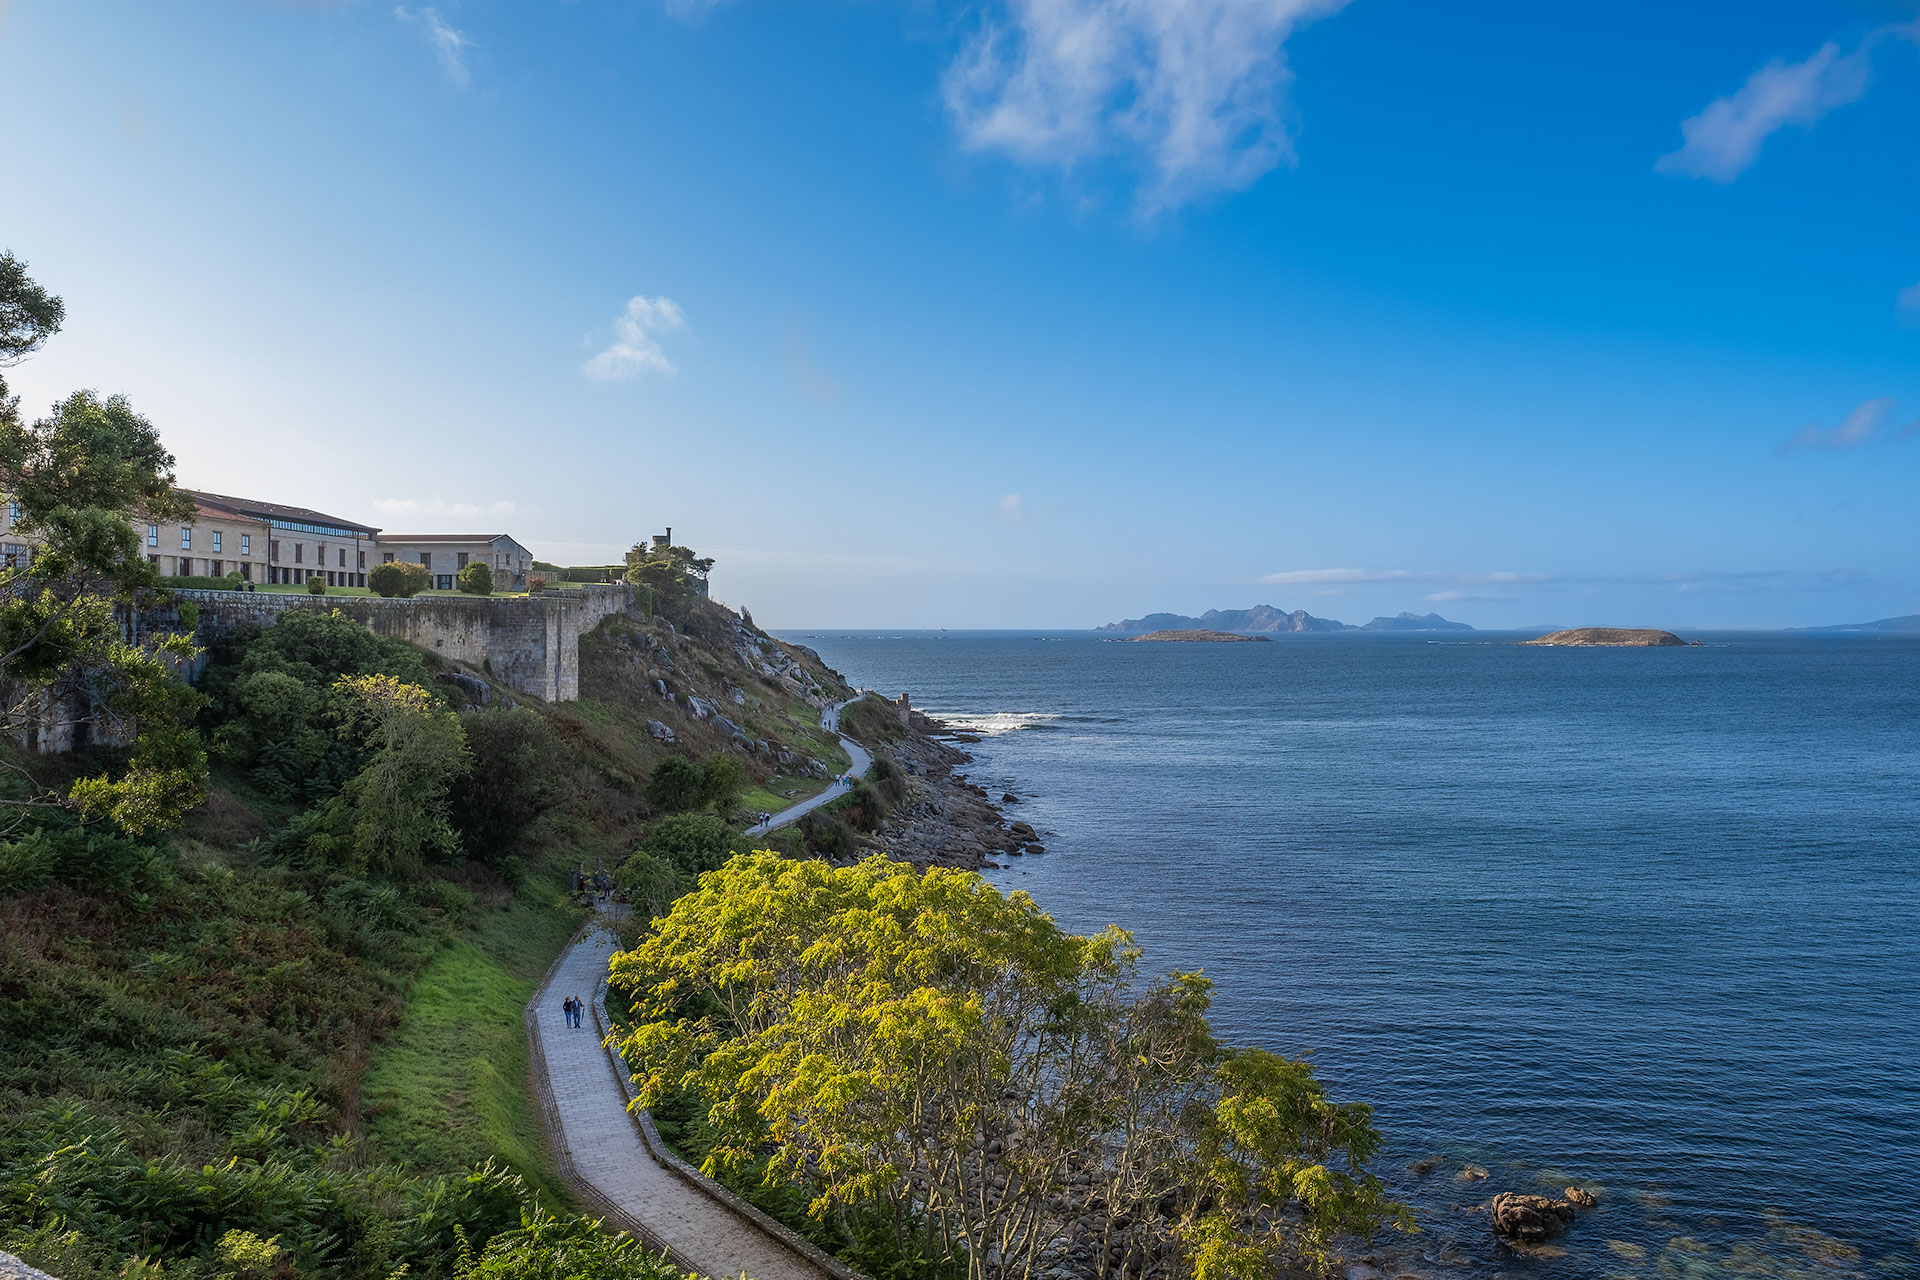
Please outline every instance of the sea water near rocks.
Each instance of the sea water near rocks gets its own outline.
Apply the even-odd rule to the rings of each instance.
[[[1088,633],[793,633],[850,678],[982,732],[973,779],[1023,797],[1009,812],[1040,829],[1049,851],[987,874],[1003,887],[1024,889],[1076,932],[1116,922],[1136,933],[1153,969],[1202,968],[1218,983],[1217,1024],[1230,1038],[1313,1058],[1337,1097],[1370,1101],[1390,1142],[1377,1167],[1418,1211],[1424,1231],[1385,1260],[1427,1274],[1762,1276],[1920,1275],[1920,639],[1730,633],[1685,650],[1517,648],[1511,636],[1284,636],[1269,644],[1134,644]],[[1575,1180],[1602,1188],[1602,1205],[1539,1257],[1496,1245],[1479,1206],[1497,1190],[1556,1192]]]

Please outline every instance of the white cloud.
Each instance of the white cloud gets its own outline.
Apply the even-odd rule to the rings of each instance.
[[[659,336],[685,329],[687,325],[685,314],[677,304],[667,297],[650,298],[637,295],[626,302],[624,311],[614,319],[615,340],[581,367],[588,376],[602,380],[623,379],[643,371],[672,375],[677,370],[660,345]]]
[[[491,503],[451,502],[440,499],[409,499],[385,498],[374,501],[373,506],[384,515],[405,516],[477,517],[491,515],[512,515],[520,510],[519,505],[510,500],[498,500]]]
[[[417,26],[436,55],[447,78],[453,83],[463,87],[470,83],[466,57],[473,44],[471,39],[446,22],[434,7],[426,7],[414,12],[401,5],[394,10],[395,16],[402,21]]]
[[[947,71],[944,97],[965,144],[971,149],[1001,151],[1027,163],[1070,169],[1090,157],[1119,154],[1150,174],[1139,201],[1149,214],[1218,192],[1241,189],[1295,156],[1283,100],[1291,75],[1284,44],[1298,26],[1342,7],[1346,0],[1006,0],[998,16],[990,15]]]
[[[1804,61],[1789,64],[1777,58],[1755,71],[1736,93],[1717,99],[1681,125],[1685,145],[1656,161],[1656,170],[1729,183],[1755,162],[1766,139],[1788,124],[1808,128],[1834,109],[1856,102],[1867,92],[1872,76],[1871,53],[1885,39],[1896,36],[1920,42],[1920,22],[1905,26],[1884,26],[1870,33],[1851,53],[1842,53],[1838,44],[1829,42]]]
[[[1022,494],[1010,493],[1001,498],[996,504],[996,517],[1004,523],[1018,523],[1024,519],[1026,514]]]
[[[1900,291],[1896,296],[1896,306],[1901,312],[1911,315],[1920,316],[1920,282]]]
[[[1788,453],[1803,449],[1846,450],[1870,443],[1881,436],[1880,429],[1896,403],[1892,397],[1881,397],[1865,401],[1852,410],[1838,426],[1828,429],[1817,423],[1806,425],[1782,446],[1779,452]],[[1904,430],[1897,434],[1905,439],[1910,432]]]

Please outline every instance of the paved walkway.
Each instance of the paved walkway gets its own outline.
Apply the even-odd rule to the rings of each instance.
[[[637,1119],[625,1112],[626,1096],[590,1014],[583,1028],[567,1028],[560,1004],[571,994],[591,1003],[617,944],[609,931],[594,928],[568,949],[530,1004],[530,1025],[536,1040],[535,1070],[544,1072],[557,1122],[551,1137],[569,1181],[584,1182],[607,1216],[653,1245],[666,1247],[686,1266],[708,1277],[750,1276],[753,1280],[832,1280],[826,1270],[766,1233],[728,1206],[659,1164],[643,1142]]]
[[[847,782],[837,780],[824,791],[777,813],[760,823],[748,828],[745,834],[749,836],[765,835],[772,830],[795,822],[808,813],[846,794],[851,789]],[[842,736],[838,740],[852,761],[847,776],[856,779],[864,777],[872,766],[872,757],[864,748],[849,738]],[[847,704],[843,702],[827,704],[822,710],[821,725],[838,733],[840,710]]]

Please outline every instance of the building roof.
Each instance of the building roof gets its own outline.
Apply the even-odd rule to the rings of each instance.
[[[185,490],[205,511],[286,524],[312,526],[327,526],[353,534],[370,536],[379,533],[378,528],[307,508],[235,497],[194,490]]]
[[[389,533],[383,535],[381,541],[391,544],[491,543],[500,539],[518,542],[505,533],[474,534],[403,534]]]

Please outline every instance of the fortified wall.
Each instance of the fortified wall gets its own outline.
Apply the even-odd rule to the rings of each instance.
[[[198,607],[197,638],[206,645],[249,623],[270,626],[295,610],[338,610],[383,636],[398,639],[481,670],[502,685],[549,702],[575,701],[579,696],[579,637],[612,615],[636,609],[635,589],[625,584],[588,584],[576,589],[551,589],[521,597],[468,597],[449,595],[391,598],[189,589],[172,590],[175,605],[142,616],[141,628],[178,628],[177,602],[191,601]]]

